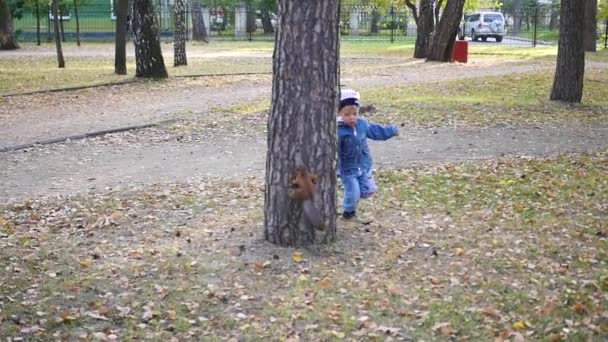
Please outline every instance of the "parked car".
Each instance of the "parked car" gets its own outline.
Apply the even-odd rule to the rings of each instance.
[[[501,42],[506,34],[506,23],[503,14],[498,12],[479,12],[465,15],[464,36],[471,36],[471,40],[476,41],[480,38],[485,42],[488,37],[493,38],[498,42]],[[461,31],[458,36],[462,35]]]

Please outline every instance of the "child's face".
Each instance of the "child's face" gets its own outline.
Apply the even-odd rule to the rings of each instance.
[[[338,111],[338,113],[344,123],[351,127],[355,127],[358,117],[358,111],[359,107],[354,105],[350,105],[342,108]]]

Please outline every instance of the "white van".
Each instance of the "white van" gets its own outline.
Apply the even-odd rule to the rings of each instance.
[[[480,38],[485,42],[488,37],[494,38],[497,42],[501,42],[506,32],[506,23],[503,14],[499,12],[479,12],[465,15],[466,19],[465,26],[465,35],[470,37],[474,42]]]

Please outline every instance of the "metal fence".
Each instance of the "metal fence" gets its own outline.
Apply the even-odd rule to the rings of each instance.
[[[395,42],[409,40],[414,41],[416,36],[416,24],[410,9],[404,6],[392,6],[388,8],[369,6],[343,6],[340,13],[340,33],[343,40],[361,41],[370,40]],[[273,40],[277,22],[276,14],[266,10],[248,7],[227,8],[223,7],[209,8],[196,7],[204,23],[207,39],[212,40]],[[500,44],[537,46],[538,45],[556,45],[559,37],[559,8],[550,6],[541,6],[513,11],[503,11],[506,22],[506,34]],[[109,2],[107,6],[89,5],[78,9],[78,17],[75,9],[68,4],[61,9],[60,25],[63,39],[67,41],[76,39],[76,20],[79,22],[81,40],[113,40],[116,20],[113,3]],[[25,11],[22,16],[14,21],[16,31],[19,41],[51,41],[53,37],[53,17],[46,4]],[[161,39],[171,40],[173,35],[174,19],[171,0],[155,0]],[[598,23],[598,44],[608,47],[608,21]],[[192,8],[187,1],[187,35],[191,40],[193,23]],[[497,42],[491,39],[481,43],[491,44]],[[464,32],[465,24],[463,19],[462,29]]]

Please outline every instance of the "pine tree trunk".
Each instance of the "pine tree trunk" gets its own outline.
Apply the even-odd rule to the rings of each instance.
[[[191,5],[192,29],[193,29],[192,34],[192,40],[199,41],[208,42],[208,36],[206,28],[206,24],[203,17],[201,4],[196,0],[194,0]]]
[[[266,166],[265,219],[265,238],[272,243],[287,246],[336,240],[336,114],[339,80],[339,2],[332,0],[303,1],[299,0],[279,0],[277,31],[273,62],[273,78],[271,111],[268,123],[268,149]],[[288,192],[297,167],[305,167],[308,172],[319,175],[318,190],[315,201],[321,212],[320,216],[325,226],[324,234],[320,237],[304,217],[301,203],[288,197]]]
[[[152,0],[133,0],[133,17],[132,22],[134,37],[136,68],[136,77],[159,78],[167,78],[168,76],[161,50],[158,19],[155,12]]]
[[[79,46],[81,45],[80,36],[80,27],[79,22],[78,7],[77,0],[74,0],[74,7],[76,23],[76,34],[77,46]]]
[[[462,17],[465,0],[452,0],[447,2],[446,8],[444,10],[439,23],[434,34],[429,51],[428,60],[446,62],[450,60],[451,55],[459,24]]]
[[[272,21],[270,17],[270,13],[268,9],[262,9],[261,12],[261,19],[264,32],[265,33],[274,33],[274,29],[272,25]]]
[[[13,29],[14,29],[13,24],[12,17],[8,3],[8,0],[0,0],[0,50],[6,50],[15,49],[19,48]]]
[[[117,0],[116,17],[116,22],[115,45],[115,73],[119,75],[127,75],[126,56],[127,28],[127,18],[128,12],[129,0]]]
[[[186,48],[186,41],[185,18],[185,7],[184,0],[175,0],[174,4],[175,10],[175,20],[174,43],[174,66],[182,66],[187,65]]]
[[[57,55],[58,63],[58,68],[65,68],[65,63],[63,55],[61,41],[59,25],[59,18],[60,16],[58,0],[52,0],[52,8],[55,37]]]
[[[597,0],[585,0],[586,4],[585,9],[585,16],[584,41],[585,51],[592,52],[596,52],[597,38],[597,16],[598,4]]]
[[[585,60],[584,40],[585,12],[585,3],[578,0],[562,0],[561,3],[560,21],[561,21],[556,69],[552,91],[550,97],[551,100],[580,103],[582,98]]]

